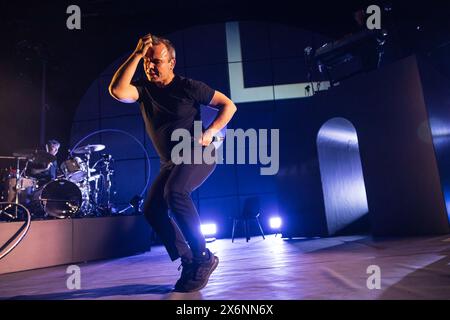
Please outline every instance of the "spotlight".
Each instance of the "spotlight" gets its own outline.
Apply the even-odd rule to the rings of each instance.
[[[212,236],[216,234],[217,232],[217,228],[216,224],[202,224],[201,227],[201,232],[206,236]]]
[[[272,217],[271,219],[270,217],[269,224],[272,229],[280,229],[281,225],[282,225],[282,221],[280,217]]]

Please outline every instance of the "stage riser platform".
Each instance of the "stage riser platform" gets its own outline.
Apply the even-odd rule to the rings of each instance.
[[[118,216],[116,217],[104,217],[73,219],[52,220],[32,221],[28,233],[19,245],[10,253],[0,261],[0,274],[22,271],[59,265],[114,258],[150,251],[151,245],[151,230],[143,216]],[[14,222],[10,223],[0,223],[0,245],[6,243],[22,226],[24,222]]]

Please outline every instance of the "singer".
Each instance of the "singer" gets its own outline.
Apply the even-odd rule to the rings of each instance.
[[[225,95],[202,82],[176,75],[174,69],[176,62],[175,48],[169,40],[149,34],[140,39],[135,50],[116,72],[109,86],[109,92],[116,99],[125,103],[139,102],[141,112],[147,132],[160,158],[161,164],[160,171],[149,191],[144,204],[144,213],[147,220],[163,243],[172,261],[181,258],[182,273],[175,285],[175,291],[184,292],[197,291],[205,287],[212,272],[218,267],[219,259],[206,246],[205,239],[200,229],[200,218],[191,197],[191,193],[200,186],[214,171],[216,164],[201,163],[197,164],[174,164],[170,157],[174,142],[170,140],[172,132],[177,129],[185,129],[193,133],[194,121],[200,119],[200,105],[208,105],[219,110],[216,117],[209,127],[204,130],[198,141],[204,148],[211,144],[214,135],[227,125],[237,110],[235,104]],[[133,77],[142,59],[146,78],[133,81]],[[168,215],[168,209],[173,213],[173,217]]]

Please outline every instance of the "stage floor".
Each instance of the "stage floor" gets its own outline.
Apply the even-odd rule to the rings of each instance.
[[[209,283],[200,293],[172,293],[171,289],[181,273],[177,270],[179,263],[170,261],[163,247],[157,246],[147,253],[124,258],[80,264],[81,272],[81,290],[68,290],[65,283],[70,275],[66,273],[67,266],[62,266],[0,275],[0,299],[133,299],[156,300],[168,299],[247,300],[350,299],[450,299],[450,236],[375,240],[365,236],[354,236],[327,238],[283,240],[272,235],[264,240],[260,237],[251,239],[248,243],[241,238],[232,243],[227,238],[208,243],[208,247],[219,256],[220,262]],[[368,289],[367,284],[368,277],[367,268],[372,265],[379,266],[381,273],[381,289]]]

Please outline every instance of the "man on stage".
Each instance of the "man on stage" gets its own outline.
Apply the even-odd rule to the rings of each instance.
[[[174,164],[171,158],[171,150],[177,142],[171,141],[172,132],[177,129],[185,129],[193,133],[194,121],[200,121],[200,105],[208,105],[219,109],[216,118],[197,141],[204,148],[212,143],[214,135],[227,125],[236,111],[236,106],[229,98],[202,82],[176,75],[173,70],[176,62],[175,49],[169,40],[149,34],[140,39],[136,49],[115,74],[109,87],[110,94],[116,99],[125,103],[139,102],[141,111],[147,132],[161,160],[161,169],[149,191],[144,206],[144,215],[165,246],[172,261],[181,258],[183,268],[181,276],[175,286],[175,291],[186,292],[198,291],[206,285],[211,274],[217,266],[219,261],[206,247],[205,239],[200,229],[200,219],[190,194],[201,185],[215,169],[215,163],[188,163]],[[142,58],[146,78],[135,82],[131,81]],[[175,220],[168,215],[168,209],[173,213]]]

